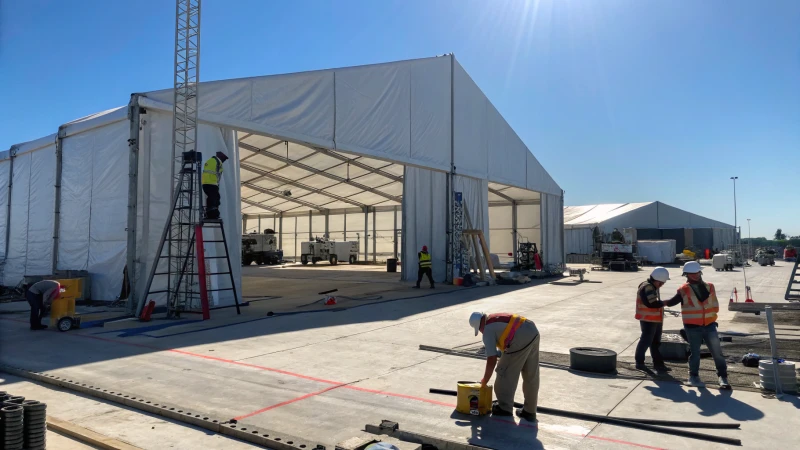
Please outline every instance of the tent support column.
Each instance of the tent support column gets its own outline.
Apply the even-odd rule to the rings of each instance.
[[[397,236],[398,238],[397,219],[397,212],[398,210],[396,206],[395,206],[393,214],[394,225],[393,226],[393,258],[397,260],[398,254],[398,243]]]
[[[376,250],[377,244],[376,218],[377,213],[374,207],[373,209],[372,214],[372,247],[373,263],[377,262]]]
[[[329,230],[329,213],[330,212],[326,211],[324,217],[325,221],[324,226],[324,233],[325,237],[329,238],[330,237]]]
[[[283,244],[282,240],[283,232],[283,215],[281,212],[278,217],[278,245],[280,250],[283,250]]]
[[[313,235],[312,226],[312,211],[309,211],[308,216],[308,235],[309,241],[312,241],[313,239],[312,233]]]
[[[347,213],[348,212],[344,211],[343,218],[343,241],[347,241]]]
[[[518,219],[517,202],[512,200],[512,250],[514,257],[514,265],[517,266],[519,265],[518,254],[517,250],[518,248]]]
[[[258,228],[257,232],[260,233],[264,232],[263,231],[261,219],[261,214],[259,214],[258,217]]]
[[[66,131],[63,126],[59,128],[56,140],[56,162],[54,208],[54,221],[53,238],[52,261],[52,273],[56,272],[58,265],[58,253],[60,230],[60,218],[61,196],[63,157],[63,140]]]
[[[5,238],[4,261],[7,260],[7,256],[9,249],[10,232],[11,214],[12,209],[11,206],[13,183],[14,160],[17,152],[17,146],[12,146],[9,153],[9,168],[8,187],[7,210],[6,221]]]
[[[453,203],[453,175],[455,174],[454,155],[454,70],[455,58],[452,52],[450,58],[450,148],[450,170],[446,177],[446,275],[446,282],[453,283],[453,277],[454,249],[455,243],[453,240],[453,224],[454,218]]]
[[[134,312],[138,306],[135,289],[137,277],[136,268],[136,227],[138,195],[138,161],[139,147],[140,115],[142,111],[139,106],[139,98],[138,94],[132,94],[128,109],[128,115],[130,127],[130,133],[128,141],[129,149],[129,171],[127,232],[127,274],[128,292],[127,307],[129,311]]]
[[[364,255],[364,262],[368,262],[368,236],[369,228],[368,226],[369,208],[365,206],[364,211],[364,251],[363,249]]]

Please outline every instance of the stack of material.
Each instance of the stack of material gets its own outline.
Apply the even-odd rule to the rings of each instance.
[[[24,442],[23,433],[23,406],[16,404],[9,404],[7,400],[4,404],[9,406],[0,407],[0,423],[3,427],[0,431],[0,443],[1,441],[5,450],[22,450]]]
[[[525,284],[530,282],[532,280],[528,277],[519,272],[506,272],[497,274],[497,280],[498,284]]]
[[[44,450],[46,447],[46,404],[33,400],[28,400],[23,402],[24,414],[23,426],[24,442],[24,448],[30,450]]]

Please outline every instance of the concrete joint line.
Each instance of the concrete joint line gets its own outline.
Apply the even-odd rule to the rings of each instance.
[[[275,450],[325,450],[325,446],[318,444],[313,444],[309,441],[281,433],[241,423],[224,420],[197,411],[193,411],[171,404],[151,400],[138,396],[131,395],[63,377],[0,364],[0,371],[16,376],[82,393],[94,397],[136,409],[148,413],[157,415],[190,425],[196,426],[210,431]]]

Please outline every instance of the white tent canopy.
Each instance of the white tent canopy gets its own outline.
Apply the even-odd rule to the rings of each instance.
[[[357,67],[200,83],[198,149],[207,157],[220,150],[231,158],[224,166],[222,207],[233,265],[239,265],[239,234],[250,225],[238,226],[243,216],[278,218],[309,214],[309,233],[317,217],[330,218],[339,213],[375,214],[373,221],[397,220],[402,231],[402,253],[412,254],[425,243],[433,248],[437,278],[444,277],[451,203],[447,189],[460,191],[474,227],[483,229],[489,239],[489,209],[534,205],[538,213],[524,212],[527,223],[510,227],[534,230],[551,262],[563,261],[562,218],[563,192],[455,59],[453,55]],[[127,264],[135,295],[140,295],[168,214],[174,160],[171,149],[172,89],[133,95],[129,108],[117,108],[83,118],[60,127],[59,134],[12,148],[0,162],[0,221],[4,269],[3,284],[12,284],[32,270],[47,272],[56,260],[57,268],[88,270],[93,278],[93,297],[112,301],[121,290],[122,270]],[[24,231],[26,245],[39,250],[36,255],[5,238],[7,232],[17,242]],[[27,214],[32,211],[50,218],[31,228]],[[24,161],[26,152],[45,156]],[[404,263],[404,279],[415,276]],[[50,257],[44,247],[52,237]]]

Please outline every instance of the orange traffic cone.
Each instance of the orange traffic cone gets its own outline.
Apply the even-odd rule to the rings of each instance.
[[[754,303],[754,301],[752,297],[752,293],[750,287],[748,286],[746,286],[746,298],[745,303]]]
[[[734,302],[738,302],[738,294],[736,288],[734,287],[730,295],[729,302],[730,303]]]

